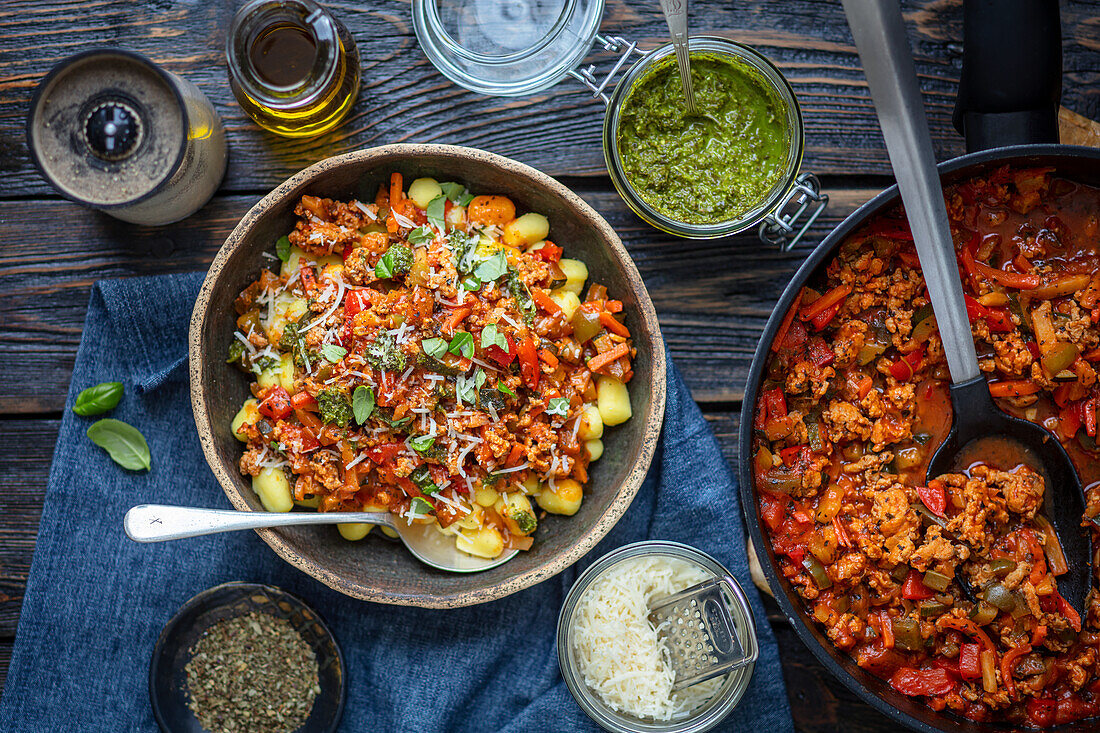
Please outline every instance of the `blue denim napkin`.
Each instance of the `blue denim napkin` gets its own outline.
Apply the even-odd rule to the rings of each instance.
[[[748,693],[721,729],[752,729],[777,733],[793,729],[776,644],[748,572],[735,482],[713,436],[675,368],[670,367],[664,432],[650,472],[633,505],[601,544],[575,566],[537,586],[492,603],[450,611],[401,608],[362,602],[340,595],[283,562],[252,531],[138,546],[123,535],[122,516],[135,503],[158,503],[231,508],[204,462],[191,417],[186,366],[186,331],[202,274],[103,281],[94,286],[66,408],[82,388],[104,381],[124,381],[127,393],[112,415],[140,428],[150,443],[153,469],[148,474],[123,471],[83,435],[90,422],[66,409],[55,453],[33,562],[0,711],[0,731],[156,730],[147,693],[147,672],[152,648],[163,625],[189,597],[215,584],[240,579],[277,585],[305,598],[326,617],[345,653],[349,693],[341,730],[472,731],[596,731],[596,727],[573,701],[560,675],[555,650],[555,624],[563,598],[580,571],[611,549],[644,538],[672,539],[700,547],[734,571],[753,605],[762,652]]]

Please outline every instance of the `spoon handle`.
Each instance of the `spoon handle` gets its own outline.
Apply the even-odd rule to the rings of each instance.
[[[857,46],[912,231],[921,266],[929,292],[953,383],[960,384],[980,376],[973,339],[965,305],[944,199],[914,65],[900,9],[896,0],[843,0],[843,5]]]
[[[697,112],[690,71],[689,39],[688,32],[688,0],[660,0],[661,7],[668,25],[674,48],[686,102],[688,113],[694,116]]]
[[[356,522],[393,526],[389,514],[361,512],[354,513],[292,512],[283,513],[251,512],[146,504],[133,507],[124,516],[124,530],[133,541],[148,543],[239,530],[296,525]]]

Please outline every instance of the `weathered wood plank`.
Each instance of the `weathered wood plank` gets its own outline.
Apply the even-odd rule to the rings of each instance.
[[[34,86],[53,64],[73,53],[98,45],[119,45],[144,53],[200,86],[224,120],[230,137],[232,162],[224,191],[260,191],[270,189],[289,174],[329,155],[366,146],[403,141],[454,143],[484,148],[531,163],[553,174],[600,175],[604,168],[600,142],[603,110],[578,83],[569,78],[547,91],[520,99],[488,98],[460,89],[438,74],[419,49],[412,29],[410,5],[402,0],[384,0],[376,3],[328,2],[356,38],[364,61],[364,87],[349,119],[336,131],[309,141],[280,140],[252,125],[237,106],[228,87],[223,52],[225,34],[237,1],[197,3],[167,0],[140,4],[119,0],[7,0],[0,15],[0,169],[4,174],[0,196],[26,196],[52,193],[30,163],[24,141],[24,119]],[[693,6],[694,31],[724,36],[753,45],[774,60],[791,81],[803,107],[807,140],[806,167],[821,174],[888,173],[886,156],[864,80],[840,4],[830,0],[788,0],[782,3],[726,3],[715,0],[698,0]],[[938,154],[944,159],[963,151],[949,121],[960,60],[961,0],[906,0],[905,8]],[[1100,31],[1094,21],[1100,13],[1100,0],[1063,3],[1067,107],[1090,118],[1100,117]],[[609,0],[602,32],[627,37],[650,49],[665,41],[667,31],[656,4]],[[595,57],[607,66],[608,53]]]
[[[60,421],[55,419],[4,419],[0,424],[4,437],[0,450],[0,514],[0,622],[0,640],[14,636],[35,544],[40,514],[52,456]],[[1,659],[0,664],[6,671],[6,659]]]
[[[64,201],[0,201],[0,374],[0,413],[34,413],[60,410],[63,405],[91,285],[96,279],[202,270],[243,213],[257,200],[256,196],[218,197],[198,214],[177,225],[157,229],[132,226]],[[745,375],[761,329],[783,287],[808,250],[809,243],[786,255],[760,245],[753,233],[705,243],[680,240],[660,234],[633,215],[614,192],[581,189],[580,193],[609,220],[626,242],[654,300],[666,338],[697,399],[727,401],[739,399]],[[831,191],[833,199],[827,216],[816,226],[810,241],[817,241],[837,222],[877,190],[842,188]],[[28,234],[27,222],[35,222],[32,235]]]

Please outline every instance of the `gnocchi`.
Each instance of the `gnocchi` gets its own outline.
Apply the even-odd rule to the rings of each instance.
[[[252,486],[266,511],[273,512],[290,512],[294,505],[289,481],[281,468],[268,468],[262,468],[259,474],[252,479]]]
[[[583,490],[580,483],[572,479],[560,479],[555,482],[554,488],[548,485],[543,488],[536,497],[537,504],[546,511],[553,514],[572,516],[579,510],[583,497]]]
[[[571,292],[579,297],[588,278],[589,273],[586,264],[580,260],[562,258],[558,263],[558,266],[564,274],[566,278],[565,284],[561,286],[561,289]]]
[[[597,380],[597,406],[604,425],[613,426],[626,422],[632,415],[632,411],[627,386],[620,381],[608,376],[600,376]]]

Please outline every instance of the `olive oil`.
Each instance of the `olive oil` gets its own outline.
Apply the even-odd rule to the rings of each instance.
[[[356,99],[360,82],[359,56],[354,40],[343,25],[326,10],[312,0],[252,0],[239,11],[234,20],[227,43],[227,56],[231,86],[242,109],[261,127],[286,137],[307,137],[319,135],[337,126],[349,112]]]
[[[290,87],[305,80],[311,71],[317,56],[317,47],[310,33],[305,29],[289,23],[276,23],[263,30],[251,46],[249,57],[260,79],[274,87]]]

